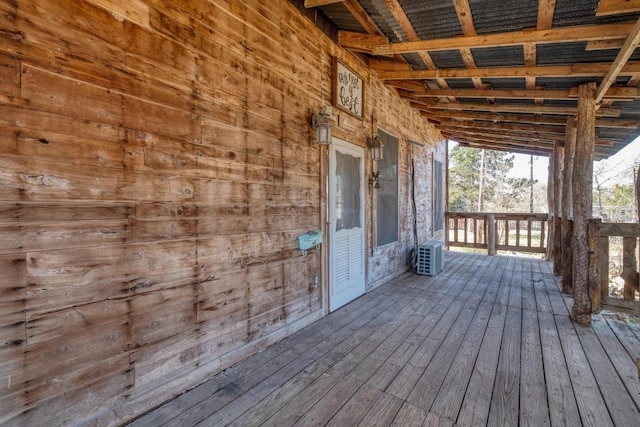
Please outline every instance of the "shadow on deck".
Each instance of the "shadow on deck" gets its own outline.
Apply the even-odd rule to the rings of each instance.
[[[417,425],[452,426],[561,425],[640,426],[640,386],[635,359],[640,357],[640,327],[614,315],[594,316],[593,328],[576,325],[568,317],[569,298],[562,295],[546,261],[535,259],[446,252],[446,269],[436,278],[406,273],[308,327],[240,363],[133,422],[131,426],[316,425],[355,426]]]

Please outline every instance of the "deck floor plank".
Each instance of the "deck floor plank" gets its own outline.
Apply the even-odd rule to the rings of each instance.
[[[640,386],[634,359],[640,356],[640,326],[613,315],[595,316],[593,328],[574,325],[568,316],[569,297],[562,295],[548,263],[542,259],[445,252],[446,270],[435,276],[402,274],[315,323],[223,371],[207,381],[132,422],[129,426],[297,426],[318,425],[345,426],[527,426],[633,426],[640,418]]]
[[[358,424],[358,426],[365,427],[382,427],[389,426],[393,421],[404,402],[403,400],[387,393],[382,392],[376,401],[369,410],[365,416]]]
[[[543,361],[551,422],[551,426],[581,426],[580,417],[576,400],[555,321],[554,315],[547,313],[538,313]]]
[[[610,426],[614,425],[600,391],[596,380],[590,366],[584,349],[581,344],[576,331],[576,327],[569,317],[563,316],[555,316],[556,323],[565,356],[570,377],[581,419],[582,425],[587,426]]]
[[[521,360],[520,399],[520,424],[528,426],[550,426],[550,417],[547,397],[538,318],[538,312],[531,310],[523,310],[522,317]]]
[[[599,316],[593,323],[593,329],[596,334],[620,378],[629,392],[629,396],[633,399],[637,408],[640,408],[640,376],[637,366],[633,363],[634,357],[629,358],[626,350],[609,325],[609,324],[603,316]],[[636,351],[637,357],[640,357],[640,345]]]
[[[628,393],[616,393],[616,391],[625,388],[621,379],[618,375],[614,366],[592,328],[580,327],[577,330],[579,339],[582,345],[604,400],[608,408],[612,419],[615,425],[629,425],[640,424],[640,413],[634,401]],[[595,324],[603,320],[594,319]]]
[[[522,309],[515,307],[508,307],[507,310],[505,327],[498,360],[498,366],[494,384],[488,423],[497,426],[518,426],[519,406],[520,366],[521,338],[521,325]]]

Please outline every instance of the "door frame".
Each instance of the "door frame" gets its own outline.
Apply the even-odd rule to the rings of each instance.
[[[334,215],[335,205],[335,198],[333,192],[334,184],[333,180],[335,176],[331,170],[336,166],[332,163],[335,156],[336,147],[344,148],[344,151],[351,151],[362,159],[360,166],[360,202],[361,206],[360,219],[363,238],[362,249],[363,258],[362,262],[363,274],[363,291],[362,295],[366,293],[368,257],[367,247],[368,243],[367,228],[368,223],[367,208],[367,187],[366,183],[367,163],[368,158],[366,150],[362,147],[339,138],[333,137],[332,143],[329,147],[326,159],[326,186],[323,192],[326,196],[326,209],[327,241],[326,268],[327,276],[325,297],[326,305],[325,313],[331,312],[331,292],[333,281],[333,265],[332,260],[333,254],[335,219]]]

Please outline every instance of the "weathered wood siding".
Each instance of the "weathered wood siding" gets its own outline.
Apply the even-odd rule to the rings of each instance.
[[[400,243],[370,251],[368,281],[372,285],[405,269],[407,252],[413,245],[408,168],[408,138],[425,143],[425,148],[414,147],[417,171],[419,236],[431,237],[431,156],[444,160],[445,148],[438,133],[350,55],[336,46],[286,1],[100,0],[0,0],[0,425],[116,425],[153,407],[324,315],[323,294],[327,284],[320,250],[302,257],[295,236],[311,229],[324,228],[321,219],[322,196],[321,154],[310,133],[310,115],[331,97],[332,57],[339,56],[366,79],[366,108],[364,121],[340,113],[334,135],[364,147],[373,114],[379,125],[400,138]],[[321,276],[321,286],[313,287],[313,275]],[[374,216],[368,213],[369,241]]]

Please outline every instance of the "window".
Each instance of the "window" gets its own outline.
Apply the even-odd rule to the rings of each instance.
[[[377,169],[379,173],[380,188],[376,190],[376,242],[377,246],[381,246],[398,241],[399,234],[398,217],[398,139],[388,134],[383,131],[379,130],[378,135],[384,145],[384,152],[383,159],[377,162]]]

